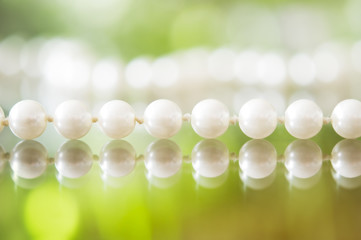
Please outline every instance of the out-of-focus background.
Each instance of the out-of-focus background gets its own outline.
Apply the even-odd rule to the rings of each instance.
[[[271,102],[281,117],[291,101],[303,98],[313,99],[328,117],[337,103],[346,98],[361,99],[361,0],[336,1],[316,0],[297,1],[273,0],[240,1],[234,0],[30,0],[0,0],[0,104],[6,115],[16,102],[25,99],[38,100],[50,115],[61,101],[77,98],[87,103],[95,116],[102,105],[109,100],[120,99],[129,102],[140,116],[151,101],[160,98],[167,98],[178,103],[184,113],[189,112],[196,103],[205,98],[216,98],[225,103],[233,114],[237,114],[243,103],[252,98],[261,97]],[[215,142],[202,142],[186,122],[178,135],[160,145],[139,126],[125,140],[130,143],[111,142],[96,126],[79,142],[66,142],[49,123],[45,133],[34,142],[20,142],[7,127],[0,133],[0,206],[0,239],[281,239],[359,239],[361,184],[361,149],[359,141],[339,142],[341,139],[328,124],[310,141],[299,143],[281,126],[268,138],[270,146],[261,142],[251,145],[238,126],[230,126],[229,130]],[[266,151],[263,156],[270,156],[275,168],[269,176],[255,180],[239,167],[236,156],[253,150],[251,146]],[[113,160],[110,146],[124,152],[125,156],[133,156],[125,166],[131,170],[126,177],[114,177],[107,175],[101,162]],[[205,177],[197,170],[197,166],[216,172],[214,177]],[[295,177],[294,166],[301,168],[302,174],[310,174],[304,179]],[[157,149],[166,149],[166,154],[157,161]],[[64,172],[74,174],[81,174],[75,179],[63,177]],[[169,174],[168,178],[159,178],[159,174]],[[83,159],[77,166],[75,159]],[[304,158],[312,160],[303,163]]]
[[[190,111],[196,102],[206,97],[215,97],[225,102],[236,113],[245,101],[256,96],[262,96],[274,103],[281,115],[290,101],[300,98],[313,98],[328,115],[339,100],[350,97],[359,97],[361,65],[361,20],[360,16],[361,2],[357,0],[339,1],[296,1],[268,0],[246,1],[224,0],[220,1],[154,0],[121,0],[53,1],[34,0],[26,1],[1,1],[0,10],[0,98],[2,106],[8,110],[17,100],[31,98],[40,101],[51,112],[63,99],[78,98],[86,100],[96,111],[102,103],[110,99],[119,98],[129,101],[141,112],[150,101],[162,97],[177,101],[185,111]]]

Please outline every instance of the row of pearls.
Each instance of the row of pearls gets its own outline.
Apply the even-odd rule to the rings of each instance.
[[[324,123],[331,122],[334,129],[341,137],[353,139],[361,136],[361,102],[353,99],[344,100],[335,107],[330,118],[324,117],[322,111],[314,102],[304,99],[293,102],[286,110],[284,118],[279,118],[274,107],[264,99],[253,99],[244,104],[241,108],[238,117],[231,117],[229,110],[223,103],[214,99],[206,99],[195,105],[191,114],[183,114],[177,103],[164,99],[160,99],[150,103],[145,110],[143,118],[137,118],[133,109],[128,103],[120,100],[113,100],[103,105],[97,118],[93,118],[85,104],[77,100],[70,100],[62,103],[57,107],[53,117],[48,116],[43,108],[38,102],[31,100],[24,100],[14,105],[6,120],[3,110],[0,109],[1,129],[8,124],[12,132],[21,139],[33,139],[41,135],[44,131],[48,121],[53,121],[56,131],[67,139],[77,139],[86,135],[94,122],[98,121],[99,126],[103,132],[111,138],[118,139],[125,137],[133,131],[137,122],[144,125],[147,132],[151,135],[158,138],[169,138],[173,136],[181,129],[183,121],[190,121],[195,132],[203,138],[216,138],[222,135],[228,128],[229,124],[238,122],[241,129],[247,136],[256,139],[262,139],[273,133],[277,126],[278,122],[284,122],[287,131],[296,138],[307,139],[316,135],[321,129]]]
[[[147,177],[160,179],[169,178],[180,172],[185,163],[191,163],[195,177],[216,178],[224,176],[229,168],[234,169],[235,165],[232,166],[231,161],[238,161],[241,179],[264,179],[272,176],[277,167],[278,163],[282,162],[287,170],[287,175],[293,179],[308,179],[316,176],[320,171],[324,161],[330,161],[337,175],[349,179],[361,176],[361,141],[347,139],[339,142],[335,145],[330,155],[323,155],[319,146],[313,140],[296,140],[288,145],[283,155],[278,155],[274,146],[266,140],[253,139],[245,143],[241,148],[238,155],[230,152],[224,143],[215,139],[206,139],[199,142],[195,145],[190,156],[183,156],[181,149],[177,143],[167,139],[163,139],[155,141],[148,145],[144,155],[138,155],[131,144],[123,140],[113,140],[104,145],[99,155],[93,154],[89,146],[84,142],[77,140],[69,140],[60,147],[53,158],[48,156],[47,150],[41,143],[31,140],[25,140],[17,144],[9,154],[0,146],[0,173],[4,168],[7,160],[16,179],[34,179],[43,175],[49,164],[54,164],[59,174],[57,179],[76,179],[85,176],[91,169],[95,161],[98,161],[99,165],[102,170],[104,178],[122,178],[133,172],[138,161],[144,161],[144,165],[147,171]]]

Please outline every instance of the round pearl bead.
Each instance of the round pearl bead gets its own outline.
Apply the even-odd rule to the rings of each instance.
[[[127,103],[123,101],[118,100],[114,100],[108,102],[101,107],[98,118],[98,123],[102,131],[108,136],[115,139],[119,139],[125,137],[130,134],[133,130],[135,126],[135,113],[132,107]]]
[[[159,99],[149,104],[144,113],[144,126],[148,133],[155,137],[160,138],[168,138],[174,136],[180,129],[182,125],[182,112],[178,105],[171,101],[164,99]]]
[[[332,125],[335,131],[342,137],[352,139],[357,138],[361,136],[361,102],[357,100],[353,99],[347,99],[337,104],[332,113],[331,117],[332,121]]]
[[[166,139],[161,139],[154,142],[148,146],[145,156],[144,164],[151,175],[160,178],[166,178],[170,177],[174,175],[181,169],[182,163],[182,153],[180,148],[177,144],[170,140]]]
[[[33,139],[41,135],[44,131],[46,127],[47,123],[47,116],[44,109],[38,102],[31,100],[23,100],[14,105],[10,111],[9,116],[9,126],[12,132],[18,137],[24,139]]]
[[[191,118],[191,124],[195,132],[202,137],[207,138],[215,138],[223,134],[227,129],[229,125],[230,114],[228,108],[222,103],[217,100],[213,99],[207,99],[200,102],[193,108]]]
[[[203,177],[210,178],[214,178],[219,176],[223,174],[227,171],[229,164],[229,151],[226,145],[220,141],[215,139],[205,139],[200,142],[196,145],[192,151],[192,165],[197,174]]]
[[[91,150],[88,145],[83,142],[79,140],[69,140],[60,147],[55,156],[55,167],[61,176],[68,178],[79,178],[83,176],[89,172],[91,168],[93,163],[92,154]]]
[[[91,115],[88,111],[87,106],[81,102],[77,100],[70,100],[60,104],[57,108],[55,112],[54,119],[54,124],[57,131],[66,138],[71,139],[77,139],[82,137],[87,134],[91,127],[92,119]]]
[[[277,115],[276,111],[273,106],[266,101],[262,99],[252,99],[243,105],[239,113],[239,125],[242,131],[249,137],[256,139],[261,139],[266,137],[270,135],[275,129],[277,125]]]
[[[322,165],[322,152],[320,148],[316,143],[311,140],[304,140],[298,139],[291,143],[286,149],[284,154],[285,158],[285,166],[290,173],[294,176],[298,178],[309,178],[313,176],[321,169]]]
[[[270,175],[275,170],[277,163],[277,154],[276,150],[273,145],[269,142],[265,140],[254,139],[249,141],[240,149],[239,156],[239,164],[241,168],[245,175],[252,178],[259,179],[264,178]]]
[[[323,123],[323,114],[320,108],[312,101],[304,99],[302,99],[292,103],[287,109],[285,113],[285,126],[288,132],[293,136],[300,139],[306,139],[310,138],[314,136],[321,130]]]
[[[11,154],[10,161],[10,166],[16,176],[26,179],[33,179],[38,177],[42,175],[45,171],[47,167],[47,151],[43,145],[33,140],[24,140],[16,145],[13,150]]]
[[[344,139],[335,145],[332,151],[331,163],[336,172],[340,175],[347,178],[353,178],[361,176],[361,142],[357,140],[351,139]]]
[[[132,145],[125,141],[121,140],[113,140],[105,145],[102,150],[100,155],[100,159],[99,163],[104,173],[108,175],[116,178],[125,176],[132,172],[136,164],[136,153]]]

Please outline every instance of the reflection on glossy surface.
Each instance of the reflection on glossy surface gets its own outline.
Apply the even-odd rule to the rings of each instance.
[[[121,140],[113,140],[106,144],[103,148],[100,154],[100,166],[104,173],[113,177],[120,177],[128,175],[134,168],[136,163],[135,159],[136,157],[136,153],[132,145],[125,141]]]
[[[338,174],[344,177],[348,178],[352,178],[357,177],[361,175],[361,142],[357,140],[351,139],[345,139],[336,144],[332,151],[332,155],[331,162],[333,167]]]
[[[149,162],[154,163],[153,167],[166,165],[167,160],[158,162],[157,155],[163,151],[176,155],[182,166],[175,174],[167,178],[161,178],[153,175],[146,167],[144,162],[138,156],[134,169],[127,167],[128,176],[114,177],[106,173],[105,163],[115,164],[113,168],[107,164],[108,170],[119,166],[120,172],[126,169],[120,167],[124,162],[117,157],[118,150],[130,157],[133,164],[135,152],[125,150],[130,146],[122,141],[113,141],[107,144],[99,155],[99,165],[95,164],[89,173],[82,177],[72,179],[56,172],[55,166],[49,164],[46,172],[38,178],[28,180],[19,177],[6,165],[0,177],[1,213],[0,218],[7,223],[12,220],[15,224],[22,221],[22,209],[32,209],[33,216],[28,222],[39,221],[48,229],[47,224],[41,217],[54,212],[52,207],[56,206],[62,213],[66,206],[62,199],[57,206],[48,202],[53,200],[48,194],[53,194],[58,199],[59,195],[68,194],[77,207],[75,211],[72,207],[69,213],[77,211],[79,219],[86,219],[76,229],[75,239],[93,239],[95,231],[96,237],[103,239],[152,239],[153,234],[164,234],[166,239],[173,239],[175,231],[186,231],[184,235],[174,236],[181,239],[206,239],[219,238],[229,239],[248,238],[258,231],[264,231],[255,238],[263,239],[273,235],[275,239],[304,237],[304,229],[300,225],[309,226],[310,230],[305,239],[334,239],[332,229],[343,223],[348,228],[349,224],[346,220],[350,218],[355,219],[360,215],[357,209],[361,200],[361,178],[344,178],[334,170],[333,180],[330,172],[332,163],[325,163],[317,173],[308,178],[300,178],[296,176],[297,172],[287,171],[282,162],[278,162],[275,170],[265,177],[256,179],[246,175],[234,158],[230,162],[228,151],[224,144],[216,140],[207,140],[199,143],[193,148],[192,157],[183,157],[192,160],[185,163],[178,147],[172,148],[173,142],[164,145],[157,142],[151,144],[145,156],[149,168]],[[84,167],[82,159],[86,159],[86,166],[90,166],[95,158],[84,143],[77,141],[70,141],[62,146],[56,157],[57,169],[62,163],[64,169],[70,168]],[[314,143],[304,146],[307,141],[301,141],[301,147],[295,141],[290,145],[285,154],[287,166],[298,166],[307,161],[303,156],[309,154],[315,156]],[[244,154],[240,161],[253,161],[251,157],[267,151],[267,145],[260,149],[262,141],[251,141],[244,145],[240,155]],[[134,232],[123,234],[124,228],[115,233],[119,224],[134,227]],[[27,205],[28,198],[39,189],[43,189],[31,205]],[[85,236],[81,233],[83,226],[95,230]],[[204,169],[212,173],[214,177],[207,177],[200,174]],[[16,228],[25,233],[19,239],[26,239],[28,229]],[[194,232],[200,228],[202,232],[193,237]],[[50,227],[49,236],[57,229]],[[65,220],[74,215],[62,215]],[[263,226],[259,219],[263,219],[267,226]],[[168,159],[164,154],[160,154],[161,159]],[[258,166],[257,163],[249,162],[250,166]],[[198,162],[199,171],[193,170]],[[148,235],[143,235],[140,231],[147,231]],[[9,213],[16,217],[11,220]],[[0,239],[5,238],[0,231]],[[321,161],[319,152],[317,162]],[[67,158],[70,155],[78,158]],[[230,149],[238,148],[230,145]],[[87,220],[95,219],[87,224]],[[287,231],[280,232],[284,227]],[[207,226],[220,226],[211,228]],[[189,148],[183,151],[189,152]],[[54,179],[55,174],[58,180]]]
[[[3,147],[0,145],[0,174],[4,168],[6,161],[6,157],[5,155],[6,153]]]
[[[291,186],[296,188],[299,189],[305,190],[309,189],[313,187],[320,181],[322,174],[321,170],[320,172],[319,170],[318,172],[310,177],[305,178],[301,178],[291,174],[290,173],[286,174],[286,177]]]
[[[105,186],[110,187],[116,189],[122,188],[124,186],[128,184],[132,181],[134,174],[131,174],[135,172],[133,172],[123,177],[113,177],[109,175],[105,174],[102,174],[101,177],[102,181],[104,182]]]
[[[267,141],[263,140],[255,139],[256,140],[251,140],[246,143],[240,150],[239,155],[239,163],[240,167],[246,176],[256,179],[264,178],[271,174],[275,170],[277,163],[277,153],[273,145]]]
[[[224,173],[227,169],[229,164],[229,151],[226,145],[218,140],[214,139],[206,139],[199,142],[194,148],[192,152],[192,164],[195,171],[201,176],[210,178],[219,176]]]
[[[150,186],[153,186],[160,189],[166,189],[171,187],[175,185],[179,180],[181,176],[181,171],[179,171],[174,174],[174,175],[164,178],[155,176],[150,173],[146,175],[146,177]]]
[[[14,182],[16,186],[25,189],[33,189],[37,187],[46,180],[46,174],[42,174],[41,176],[34,178],[31,179],[27,178],[23,178],[18,176],[14,173],[10,175],[12,176],[11,177]]]
[[[267,188],[272,185],[276,177],[276,171],[274,171],[269,175],[263,178],[253,178],[246,175],[243,171],[239,171],[239,175],[246,187],[248,187],[254,190],[262,190]]]
[[[145,157],[145,165],[150,174],[156,177],[163,178],[167,178],[176,174],[180,170],[182,163],[182,153],[180,148],[177,144],[170,140],[166,139],[162,139],[154,142],[149,145],[146,152]]]
[[[192,172],[194,173],[192,175],[198,186],[209,189],[214,189],[219,187],[223,185],[227,179],[229,174],[228,173],[227,169],[225,172],[218,176],[214,177],[205,177],[200,175],[196,172]]]
[[[284,154],[285,156],[285,165],[290,174],[298,178],[308,178],[313,176],[321,169],[322,163],[322,152],[320,148],[316,143],[311,140],[296,140],[290,144],[286,149]]]
[[[24,140],[17,144],[14,148],[11,154],[10,159],[10,165],[15,175],[19,177],[27,179],[31,179],[36,178],[43,174],[46,169],[47,165],[47,151],[43,145],[36,141],[30,140]]]
[[[82,176],[89,172],[92,166],[93,161],[92,157],[92,153],[88,145],[83,142],[79,140],[69,140],[60,147],[55,156],[55,166],[59,173],[63,176],[69,178],[78,178]]]
[[[90,179],[89,175],[84,176],[75,178],[71,178],[66,176],[64,176],[59,172],[60,173],[56,174],[56,178],[60,184],[64,187],[71,189],[79,189],[86,186],[87,183],[89,183],[89,179]]]
[[[332,173],[332,177],[333,177],[337,184],[337,186],[347,189],[356,189],[360,187],[361,187],[361,176],[356,177],[352,178],[349,178],[342,176],[336,172],[334,170]]]

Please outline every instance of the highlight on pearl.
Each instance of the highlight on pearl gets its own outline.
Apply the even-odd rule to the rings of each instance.
[[[108,137],[115,139],[121,139],[131,134],[137,124],[143,124],[146,131],[154,137],[162,139],[171,138],[179,132],[184,122],[189,122],[194,131],[200,136],[207,139],[217,138],[226,132],[230,124],[233,125],[238,124],[242,132],[249,137],[255,139],[264,139],[274,132],[278,124],[284,124],[287,131],[297,139],[308,139],[317,135],[325,124],[331,123],[336,133],[345,138],[350,139],[361,137],[361,102],[354,99],[348,99],[337,104],[332,113],[331,117],[324,117],[321,109],[312,100],[302,99],[298,100],[289,105],[285,112],[285,116],[278,116],[274,107],[264,99],[253,99],[245,103],[240,109],[238,116],[231,115],[226,105],[215,99],[205,99],[196,104],[191,113],[183,114],[181,108],[175,103],[166,99],[159,99],[151,103],[146,107],[143,116],[136,116],[134,109],[126,102],[119,100],[113,100],[104,104],[97,115],[93,117],[86,104],[77,100],[69,100],[62,103],[56,108],[54,116],[49,116],[38,102],[31,100],[24,100],[15,104],[6,118],[2,109],[0,107],[0,132],[4,126],[9,126],[14,135],[23,139],[33,139],[38,137],[45,131],[48,121],[52,122],[58,133],[69,139],[79,139],[87,134],[95,122]]]

